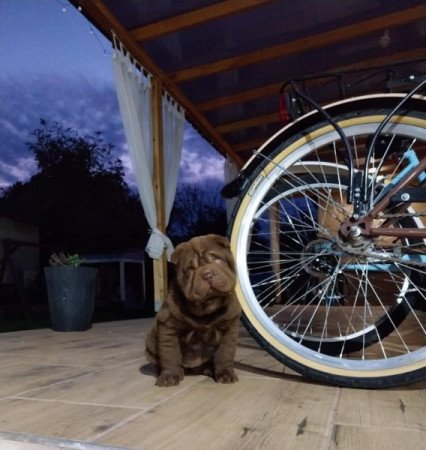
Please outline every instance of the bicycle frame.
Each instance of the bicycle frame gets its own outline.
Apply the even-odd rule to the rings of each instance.
[[[426,168],[426,156],[416,165],[408,170],[405,175],[398,181],[389,189],[385,196],[373,207],[366,216],[362,217],[357,220],[353,217],[349,220],[343,222],[340,229],[340,233],[345,237],[349,236],[353,227],[357,227],[360,235],[376,237],[381,236],[387,236],[403,238],[404,237],[413,237],[426,238],[426,228],[406,228],[374,227],[372,224],[374,219],[377,219],[387,206],[389,206],[393,197],[400,193],[409,183],[415,179],[421,180],[425,180],[426,176],[425,172]],[[408,196],[407,201],[402,200],[402,204],[404,208],[408,202],[412,202]],[[419,197],[419,202],[426,202],[426,198]]]

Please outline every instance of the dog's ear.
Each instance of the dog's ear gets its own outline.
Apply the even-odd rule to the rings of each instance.
[[[230,244],[229,240],[225,237],[218,235],[212,234],[207,236],[217,245],[226,251],[226,259],[228,263],[228,264],[233,271],[235,271],[235,262],[232,254],[230,248]]]
[[[230,244],[228,239],[225,237],[218,235],[214,234],[210,234],[206,236],[217,244],[222,247],[226,249],[228,249],[230,248]]]
[[[185,243],[180,243],[175,249],[171,256],[171,263],[176,266],[185,251],[187,244]]]

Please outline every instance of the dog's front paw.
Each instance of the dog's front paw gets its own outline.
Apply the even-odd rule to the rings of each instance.
[[[238,381],[238,377],[235,373],[233,368],[228,368],[216,372],[215,380],[220,383],[224,383],[228,384],[230,383],[234,383]]]
[[[163,371],[159,376],[156,382],[156,386],[164,387],[177,386],[179,383],[183,378],[183,373],[173,373],[169,371]]]

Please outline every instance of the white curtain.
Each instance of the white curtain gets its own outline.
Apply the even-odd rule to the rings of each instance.
[[[183,110],[172,100],[167,96],[163,96],[162,102],[163,116],[163,138],[164,156],[165,204],[166,222],[169,223],[170,214],[173,206],[176,190],[180,165],[184,134],[185,116]]]
[[[224,172],[225,184],[229,183],[231,181],[236,177],[238,173],[238,169],[236,167],[235,163],[234,163],[229,159],[231,158],[227,158],[225,162],[224,168]],[[232,213],[237,200],[237,198],[238,197],[230,199],[226,199],[226,209],[227,219],[229,223],[229,221]]]
[[[151,75],[146,75],[136,68],[131,57],[121,44],[116,39],[113,57],[113,64],[118,100],[131,161],[145,215],[151,230],[151,234],[146,249],[150,257],[156,259],[160,258],[166,247],[169,260],[174,247],[169,238],[160,231],[157,226],[157,214],[153,186],[153,146],[152,142],[151,85]],[[169,219],[175,196],[183,139],[183,133],[185,117],[184,111],[166,94],[163,98],[163,124],[165,199],[165,206],[166,226]]]

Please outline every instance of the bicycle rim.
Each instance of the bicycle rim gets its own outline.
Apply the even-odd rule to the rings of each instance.
[[[328,124],[320,124],[281,146],[264,160],[236,207],[230,233],[231,246],[237,260],[238,279],[237,292],[249,330],[270,353],[287,364],[308,375],[342,384],[374,387],[396,384],[424,375],[426,348],[424,307],[426,300],[423,286],[425,269],[419,262],[426,243],[421,239],[377,239],[363,242],[360,248],[346,249],[339,240],[338,225],[350,216],[350,206],[345,203],[344,188],[347,171],[337,133]],[[386,113],[376,111],[342,119],[339,123],[351,140],[357,161],[362,161],[366,141],[374,132]],[[390,136],[407,138],[414,149],[425,145],[425,120],[416,116],[395,116],[383,132]],[[399,165],[391,167],[378,156],[370,169],[377,196],[388,181],[400,171]],[[399,325],[407,316],[417,337],[415,344],[399,332]],[[422,220],[416,217],[394,219],[392,226],[405,227],[424,227]],[[270,273],[259,275],[262,268]],[[409,254],[405,262],[400,255]],[[413,250],[420,256],[413,259]]]

